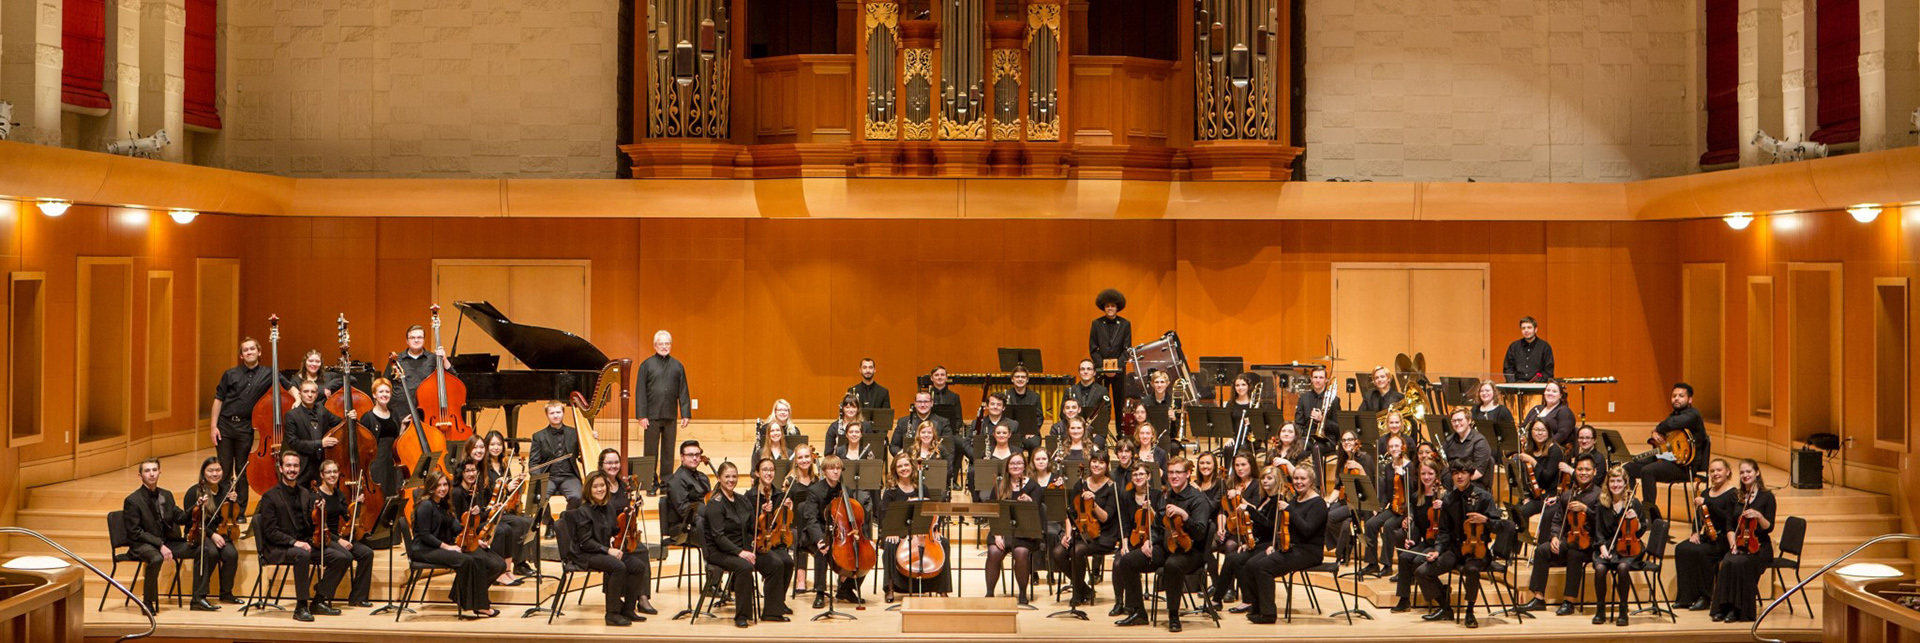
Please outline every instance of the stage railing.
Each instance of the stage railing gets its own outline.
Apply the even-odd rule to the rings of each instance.
[[[0,534],[12,534],[32,537],[53,548],[68,558],[84,567],[139,605],[148,622],[147,629],[143,632],[127,634],[117,638],[115,642],[148,637],[154,634],[157,629],[157,621],[153,613],[140,598],[131,592],[130,588],[119,582],[82,557],[74,553],[59,543],[33,530],[17,527],[0,527]],[[77,614],[84,610],[84,592],[81,592],[79,603],[68,607]],[[0,607],[4,607],[5,603],[0,603]]]

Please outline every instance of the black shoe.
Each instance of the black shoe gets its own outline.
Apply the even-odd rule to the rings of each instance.
[[[1107,615],[1115,617],[1126,615],[1127,612],[1124,607],[1119,603],[1117,601]]]
[[[339,610],[330,606],[329,604],[321,602],[315,602],[310,605],[310,612],[315,614],[331,616],[336,616],[342,614]]]
[[[650,601],[643,597],[634,601],[634,605],[630,609],[630,611],[636,611],[641,614],[650,615],[656,615],[659,611],[649,603]]]
[[[1396,583],[1400,583],[1400,574],[1396,573],[1388,577],[1389,582]]]
[[[1709,609],[1710,605],[1708,600],[1704,598],[1700,598],[1687,606],[1686,609],[1690,611],[1703,611]]]
[[[1250,612],[1252,609],[1252,605],[1239,605],[1228,609],[1228,612],[1234,614],[1242,614]]]
[[[840,592],[835,594],[838,601],[856,605],[861,605],[865,603],[864,599],[854,593]]]
[[[1255,613],[1248,613],[1247,618],[1250,623],[1265,625],[1277,623],[1278,619],[1277,616]]]
[[[1597,607],[1596,612],[1591,621],[1592,624],[1597,625],[1604,624],[1607,620],[1607,610],[1603,607]]]
[[[1176,620],[1170,620],[1168,624],[1168,631],[1171,633],[1178,633],[1182,631],[1182,624]]]
[[[610,626],[623,627],[629,626],[633,623],[622,614],[610,613],[605,615],[605,623]]]
[[[1145,625],[1149,623],[1147,616],[1142,613],[1134,613],[1114,623],[1117,626],[1136,626]]]
[[[293,615],[294,620],[301,622],[312,622],[314,619],[312,615],[307,608],[301,607],[297,607]]]
[[[237,605],[243,604],[243,601],[230,594],[224,594],[219,597],[219,602],[224,604]]]
[[[1435,621],[1452,620],[1454,614],[1450,607],[1443,607],[1421,617],[1422,621]]]
[[[1478,622],[1474,614],[1470,608],[1464,616],[1464,625],[1470,629],[1474,629],[1478,627]]]
[[[896,598],[892,591],[887,591],[884,597],[886,603],[891,604],[896,603]]]
[[[370,608],[374,605],[369,601],[365,600],[355,600],[348,603],[350,607],[357,608]]]
[[[538,571],[530,565],[525,563],[516,563],[513,574],[517,576],[534,576],[538,574]]]
[[[1561,616],[1565,616],[1570,615],[1577,611],[1577,607],[1575,603],[1571,601],[1563,601],[1556,610],[1556,615]]]
[[[1711,620],[1715,622],[1726,622],[1726,615],[1720,612],[1716,611],[1711,614]]]
[[[737,628],[746,628],[750,626],[750,620],[743,616],[741,617],[735,617],[734,623]]]
[[[1528,612],[1541,610],[1546,607],[1544,601],[1537,597],[1515,608],[1516,611],[1521,611]]]
[[[823,593],[817,593],[811,607],[816,610],[825,608],[827,601],[826,595]]]
[[[1362,569],[1359,573],[1363,576],[1378,576],[1381,570],[1380,566],[1376,564],[1369,564]]]
[[[1629,618],[1625,611],[1621,609],[1621,613],[1615,618],[1615,626],[1626,627],[1629,623]]]
[[[1227,593],[1219,602],[1224,603],[1233,603],[1239,601],[1239,595],[1237,590],[1229,590]]]
[[[151,614],[158,615],[159,613],[159,608],[157,600],[152,600],[142,601],[146,608],[146,611]]]
[[[194,599],[190,604],[191,611],[204,611],[206,612],[217,611],[221,608],[210,603],[204,598]]]
[[[1391,613],[1404,613],[1410,611],[1411,607],[1410,600],[1408,597],[1401,597],[1390,610]]]
[[[764,622],[790,622],[791,619],[787,616],[783,615],[762,615],[760,620]]]

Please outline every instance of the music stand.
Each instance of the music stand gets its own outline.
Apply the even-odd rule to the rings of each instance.
[[[1196,437],[1212,438],[1216,440],[1233,438],[1238,428],[1233,425],[1228,410],[1222,406],[1200,405],[1186,406],[1189,434]]]
[[[808,436],[798,433],[785,435],[783,441],[788,454],[792,452],[800,445],[808,444],[809,440]]]
[[[1334,412],[1334,424],[1341,432],[1352,431],[1362,440],[1363,444],[1371,444],[1378,435],[1378,424],[1375,411],[1343,410]]]
[[[884,458],[888,454],[887,437],[883,432],[874,432],[870,434],[863,433],[861,444],[867,446],[867,452],[876,456],[876,458]]]
[[[925,463],[924,482],[925,487],[924,492],[928,498],[944,500],[950,496],[949,491],[953,481],[950,471],[950,463],[943,460],[936,460]]]
[[[1084,462],[1074,461],[1063,465],[1059,463],[1055,464],[1056,475],[1062,475],[1066,481],[1065,488],[1070,489],[1074,488],[1084,480],[1085,474]],[[1064,491],[1064,489],[1056,489],[1051,491]]]
[[[970,474],[970,490],[975,492],[975,498],[983,498],[993,490],[996,484],[1005,474],[1006,460],[982,458],[974,461]]]
[[[1365,474],[1347,473],[1343,472],[1337,476],[1344,490],[1342,501],[1349,506],[1357,516],[1362,512],[1378,512],[1384,508],[1380,500],[1372,479]],[[1352,608],[1329,615],[1329,618],[1345,616],[1357,616],[1371,621],[1373,616],[1359,607],[1357,600]],[[1353,561],[1354,595],[1360,594],[1361,570],[1358,561]],[[1361,538],[1350,538],[1344,556],[1351,561],[1352,549],[1358,546]],[[1349,529],[1358,534],[1362,529],[1362,521],[1356,520],[1349,521]],[[1336,571],[1335,575],[1336,585],[1340,574]]]
[[[627,458],[627,475],[636,476],[635,492],[636,496],[639,489],[653,489],[659,484],[658,465],[659,456],[649,456],[635,456]]]
[[[847,460],[843,469],[843,482],[850,485],[854,491],[877,491],[883,488],[887,483],[885,469],[887,463],[881,459]]]
[[[1036,404],[1008,404],[1005,410],[1005,416],[1013,420],[1018,425],[1018,431],[1011,438],[1017,441],[1027,438],[1038,438],[1043,420],[1041,406]]]
[[[1001,533],[1004,528],[1010,539],[1017,538],[1042,541],[1044,537],[1044,523],[1042,516],[1040,502],[1034,501],[1000,500],[999,505],[999,515],[989,520],[991,527],[989,533]],[[1038,610],[1036,606],[1031,605],[1025,597],[1017,597],[1019,608],[1025,610]],[[1059,492],[1065,490],[1048,490]]]
[[[960,409],[958,403],[935,403],[929,411],[929,417],[942,417],[948,419],[950,431],[957,434],[961,431]]]
[[[1249,441],[1255,444],[1263,444],[1278,432],[1289,421],[1281,409],[1270,407],[1258,409],[1251,409],[1247,412],[1252,419],[1249,423]]]
[[[1593,427],[1600,441],[1606,448],[1610,462],[1620,462],[1628,459],[1631,454],[1627,445],[1619,432],[1613,429],[1604,429]]]
[[[775,469],[774,485],[776,489],[782,485],[781,481],[786,480],[793,466],[793,461],[789,459],[775,459],[773,462]]]
[[[1001,372],[1010,373],[1019,367],[1024,366],[1030,373],[1043,371],[1040,349],[1031,348],[1003,348],[997,348],[999,365]]]
[[[414,469],[415,475],[405,480],[389,502],[386,511],[392,516],[384,516],[380,522],[389,525],[390,532],[395,527],[394,522],[403,512],[405,505],[401,500],[409,490],[418,490],[424,486],[424,475],[427,470],[425,465],[441,454],[429,453],[422,456]],[[406,607],[394,600],[393,566],[396,556],[391,551],[392,545],[405,541],[389,542],[387,561],[387,603],[371,612],[370,615],[380,615],[390,611],[409,614],[416,613],[414,609]],[[261,601],[247,606],[248,609],[270,607],[282,609],[278,606]],[[409,530],[411,517],[407,518]]]
[[[1451,430],[1447,416],[1436,414],[1430,414],[1424,418],[1426,425],[1426,439],[1437,446],[1442,442],[1445,436],[1449,434]]]
[[[878,534],[879,539],[883,541],[888,538],[901,538],[900,546],[905,547],[911,535],[925,533],[931,530],[934,516],[920,512],[924,500],[909,501],[889,504],[881,516]],[[896,604],[887,608],[891,611],[900,609],[903,604]],[[920,579],[914,579],[916,586],[920,585]]]
[[[1522,450],[1521,441],[1513,423],[1499,422],[1487,419],[1477,419],[1473,421],[1475,429],[1485,436],[1494,449],[1496,453],[1515,453]]]
[[[863,408],[859,411],[862,421],[871,422],[873,426],[886,427],[890,427],[893,425],[895,414],[894,410],[890,408]]]
[[[1222,387],[1231,386],[1234,379],[1245,371],[1245,363],[1242,357],[1201,356],[1197,358],[1198,367],[1212,377],[1204,384],[1214,387]]]

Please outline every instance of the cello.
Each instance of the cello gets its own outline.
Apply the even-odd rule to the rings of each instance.
[[[843,482],[840,488],[840,498],[829,505],[831,536],[829,551],[829,560],[834,572],[845,579],[862,576],[877,565],[877,551],[865,530],[866,514],[862,504],[850,497]]]
[[[937,536],[940,522],[934,521],[926,534],[917,534],[906,537],[900,542],[895,555],[898,570],[906,579],[931,579],[943,572],[946,566],[946,553]],[[918,496],[924,500],[924,468],[920,468],[920,480]]]
[[[439,314],[440,307],[436,304],[430,307],[432,329],[435,347],[434,356],[434,374],[420,382],[414,392],[415,400],[427,400],[435,403],[422,409],[425,413],[424,424],[437,428],[448,440],[463,441],[473,438],[474,430],[459,413],[466,403],[467,392],[463,382],[456,376],[449,379],[444,358],[437,355],[441,349],[440,334],[441,322]]]
[[[258,399],[251,413],[251,424],[255,434],[254,449],[250,452],[244,469],[248,474],[243,478],[254,493],[263,495],[278,483],[278,475],[274,460],[284,440],[283,415],[300,401],[294,391],[285,387],[279,376],[278,351],[279,328],[277,314],[269,317],[270,329],[272,392]]]

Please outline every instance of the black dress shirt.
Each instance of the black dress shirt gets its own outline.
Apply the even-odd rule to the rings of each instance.
[[[264,530],[263,539],[271,549],[284,549],[292,546],[297,542],[307,542],[311,546],[320,546],[311,542],[315,531],[311,519],[311,512],[314,502],[310,491],[289,485],[282,481],[264,494],[260,502],[260,525]]]
[[[1690,468],[1695,471],[1705,471],[1711,457],[1710,439],[1701,416],[1695,408],[1689,406],[1684,408],[1674,410],[1655,427],[1655,431],[1664,436],[1675,431],[1685,431],[1693,446],[1693,456]]]
[[[580,453],[578,429],[563,424],[557,427],[550,424],[534,434],[531,439],[532,444],[529,460],[530,465],[537,466],[564,456],[572,456],[549,465],[543,470],[552,479],[580,479],[580,465],[576,462],[584,462]]]
[[[273,382],[271,369],[263,365],[248,367],[239,364],[224,371],[216,386],[214,397],[221,403],[221,415],[215,422],[223,436],[246,436],[252,433],[250,421],[252,412],[260,397],[270,391]]]
[[[710,483],[706,475],[695,470],[683,466],[675,469],[668,480],[667,510],[662,512],[660,516],[663,534],[670,536],[681,534],[691,527],[695,513],[710,491]]]
[[[1123,317],[1115,316],[1111,318],[1103,315],[1091,321],[1089,340],[1089,353],[1098,369],[1102,360],[1109,359],[1121,360],[1124,369],[1126,351],[1133,346],[1130,321]]]
[[[1505,355],[1503,366],[1503,373],[1508,382],[1544,382],[1554,378],[1555,365],[1551,346],[1544,340],[1536,336],[1533,340],[1517,339],[1510,344]]]
[[[877,382],[870,383],[863,381],[852,386],[847,390],[848,394],[857,397],[862,409],[884,408],[888,409],[892,408],[888,389]]]
[[[662,356],[657,353],[642,361],[639,368],[634,395],[638,417],[642,419],[658,419],[674,420],[691,416],[691,400],[683,363],[671,356]]]
[[[176,503],[172,492],[157,487],[151,490],[141,486],[123,500],[122,518],[131,542],[159,547],[168,542],[179,542],[181,538],[178,527],[188,519]]]

